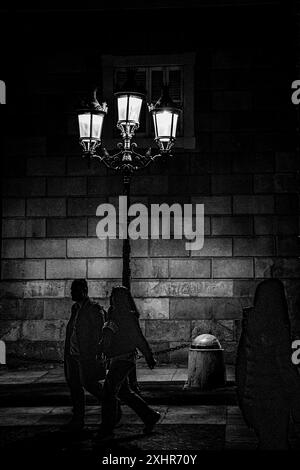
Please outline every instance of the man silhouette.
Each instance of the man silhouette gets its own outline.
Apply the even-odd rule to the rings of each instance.
[[[77,279],[73,281],[71,288],[71,296],[74,303],[72,307],[70,320],[67,325],[66,333],[64,361],[65,369],[65,377],[70,390],[73,407],[73,416],[71,420],[64,429],[72,431],[80,431],[84,425],[85,399],[84,389],[93,395],[99,400],[101,398],[102,387],[98,380],[105,377],[105,369],[99,369],[99,363],[97,360],[97,352],[98,346],[102,333],[102,329],[104,322],[104,311],[102,307],[88,297],[88,286],[85,279]]]

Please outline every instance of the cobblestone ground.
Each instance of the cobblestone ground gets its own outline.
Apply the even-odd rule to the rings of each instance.
[[[61,370],[46,371],[14,372],[0,375],[0,437],[1,453],[7,453],[11,458],[16,457],[24,459],[39,455],[60,459],[65,458],[69,461],[82,459],[101,463],[103,458],[109,456],[136,455],[143,460],[147,454],[170,452],[179,454],[200,453],[207,451],[233,451],[254,451],[256,447],[256,439],[252,431],[247,428],[235,402],[235,392],[233,382],[229,382],[224,389],[204,394],[195,391],[187,392],[183,390],[184,378],[187,371],[161,370],[151,374],[139,372],[143,394],[150,405],[161,413],[161,419],[151,435],[144,436],[142,423],[132,410],[124,405],[121,425],[117,429],[113,440],[101,445],[96,445],[94,440],[100,421],[100,406],[96,405],[93,397],[87,395],[86,424],[84,431],[78,434],[69,434],[61,430],[61,426],[67,422],[71,415],[69,396]],[[298,448],[292,433],[291,440],[293,448]]]

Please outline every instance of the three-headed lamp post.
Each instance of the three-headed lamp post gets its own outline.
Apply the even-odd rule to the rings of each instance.
[[[85,101],[78,114],[80,139],[83,150],[83,157],[97,158],[109,168],[119,172],[123,175],[124,193],[128,198],[127,202],[129,206],[130,186],[131,179],[134,172],[147,166],[156,159],[170,154],[171,149],[175,143],[178,120],[181,110],[172,101],[169,95],[167,86],[163,87],[162,95],[156,103],[148,105],[149,110],[152,115],[155,135],[155,141],[160,152],[152,156],[150,147],[143,155],[135,151],[137,144],[131,140],[139,127],[141,108],[146,96],[142,93],[135,91],[136,87],[132,79],[127,81],[122,91],[118,91],[114,95],[117,101],[118,118],[117,127],[120,131],[122,140],[117,146],[120,151],[111,155],[101,144],[101,138],[104,120],[108,110],[106,102],[99,104],[95,90],[91,99]],[[123,285],[130,289],[130,244],[127,224],[127,236],[123,241],[123,266],[122,281]]]

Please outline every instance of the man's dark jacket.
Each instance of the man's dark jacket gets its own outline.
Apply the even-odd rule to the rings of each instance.
[[[87,297],[79,311],[76,323],[76,331],[78,346],[80,357],[80,362],[92,362],[96,360],[98,345],[101,338],[104,321],[104,311],[101,306]],[[70,353],[70,342],[74,323],[79,306],[75,303],[72,307],[71,316],[66,328],[65,351],[65,357]]]

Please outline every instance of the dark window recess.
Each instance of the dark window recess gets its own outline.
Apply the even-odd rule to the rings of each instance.
[[[163,70],[152,70],[151,73],[151,100],[152,102],[156,102],[159,98],[161,94],[161,88],[164,78],[163,74]]]
[[[136,69],[136,73],[135,80],[138,86],[146,91],[146,103],[143,104],[140,119],[139,135],[143,134],[145,136],[153,136],[154,131],[153,127],[152,118],[148,110],[147,103],[155,103],[159,98],[161,96],[162,86],[165,82],[169,84],[170,95],[176,105],[181,106],[183,102],[183,72],[181,66],[171,66],[167,67],[140,67]],[[121,90],[127,78],[127,68],[114,68],[114,91]],[[183,117],[181,113],[178,125],[177,132],[177,136],[182,136],[183,122]],[[117,129],[114,129],[114,137],[118,137],[119,134]],[[116,120],[117,118],[117,108],[115,103],[114,111]]]

